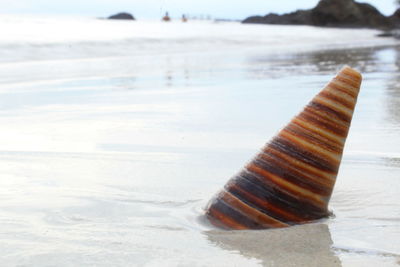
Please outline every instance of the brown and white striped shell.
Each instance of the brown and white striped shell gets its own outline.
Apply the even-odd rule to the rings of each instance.
[[[336,179],[351,121],[362,79],[360,73],[348,67],[344,67],[331,82],[327,84],[323,90],[312,99],[310,103],[281,130],[245,167],[228,182],[225,186],[209,203],[206,209],[206,214],[211,223],[219,227],[230,229],[259,229],[283,227],[309,222],[328,216],[328,205]]]

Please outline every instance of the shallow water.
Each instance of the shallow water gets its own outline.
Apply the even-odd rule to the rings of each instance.
[[[306,27],[240,25],[235,23],[201,23],[164,25],[158,22],[143,22],[132,24],[83,19],[72,22],[71,19],[0,17],[0,24],[16,27],[13,35],[1,35],[0,46],[0,224],[0,258],[3,266],[302,266],[394,266],[400,264],[400,92],[400,50],[394,40],[374,38],[375,31],[325,29]],[[364,79],[339,175],[330,205],[335,216],[319,223],[277,230],[236,232],[213,229],[202,219],[202,209],[213,194],[272,136],[346,63],[362,71]],[[356,40],[346,37],[357,36]]]

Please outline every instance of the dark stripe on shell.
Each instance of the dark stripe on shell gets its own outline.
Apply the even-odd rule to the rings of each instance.
[[[266,153],[262,153],[255,160],[256,164],[267,170],[272,173],[280,177],[305,189],[320,195],[327,196],[331,193],[331,186],[327,186],[327,184],[322,182],[320,177],[318,178],[320,179],[319,183],[315,182],[315,178],[311,179],[305,175],[301,172],[293,168],[284,162]]]
[[[342,97],[338,96],[334,94],[329,91],[322,91],[319,95],[331,100],[335,102],[339,103],[344,106],[348,108],[349,109],[353,109],[354,107],[354,101],[352,102]]]
[[[320,135],[311,132],[297,125],[297,124],[292,123],[286,127],[285,128],[286,131],[288,131],[299,138],[300,138],[309,142],[326,150],[337,154],[342,153],[343,147],[343,146],[336,144],[325,138]]]
[[[273,148],[283,153],[289,154],[292,157],[296,158],[296,159],[312,166],[323,171],[332,173],[336,173],[338,169],[337,165],[333,163],[315,155],[309,151],[301,148],[288,141],[284,139],[280,136],[278,136],[272,140],[272,142],[268,144]]]
[[[245,215],[241,213],[232,207],[220,198],[219,198],[214,201],[212,209],[213,208],[214,209],[235,221],[239,224],[251,229],[263,229],[264,227],[258,223],[250,219]]]
[[[348,127],[343,126],[336,124],[332,121],[325,120],[318,117],[306,111],[301,114],[297,117],[303,120],[311,123],[317,126],[342,138],[347,136],[348,128]]]
[[[308,105],[308,107],[313,108],[319,111],[325,112],[326,113],[331,115],[329,116],[334,116],[336,119],[341,120],[345,122],[350,123],[351,119],[348,115],[341,112],[333,109],[325,105],[318,103],[314,101],[311,101]]]
[[[299,199],[289,194],[263,177],[248,171],[244,171],[235,177],[232,182],[228,183],[225,189],[247,204],[259,210],[264,213],[285,223],[291,224],[300,222],[306,220],[311,220],[326,215],[326,211],[308,202]]]

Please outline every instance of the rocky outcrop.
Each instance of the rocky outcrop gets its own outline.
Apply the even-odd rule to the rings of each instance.
[[[383,28],[391,26],[389,19],[380,13],[376,8],[369,4],[356,2],[352,0],[321,0],[311,13],[311,19],[314,25],[323,26],[356,27]]]
[[[127,20],[135,20],[135,19],[131,14],[124,12],[120,12],[122,13],[118,13],[114,15],[108,17],[108,19],[112,19]]]
[[[400,27],[400,8],[396,10],[393,15],[388,18],[390,19],[392,24],[397,27]]]
[[[369,4],[363,3],[359,3],[353,0],[321,0],[314,9],[306,10],[300,10],[291,13],[280,15],[274,14],[272,13],[265,16],[258,16],[250,17],[244,20],[243,23],[283,24],[323,26],[330,27],[369,28],[393,28],[395,18],[387,17],[381,14],[376,8]],[[400,11],[397,15],[400,21]]]
[[[310,15],[311,11],[309,10],[298,10],[298,11],[286,14],[280,15],[273,13],[271,13],[263,17],[261,16],[256,16],[250,17],[241,22],[245,23],[250,23],[273,24],[279,24],[290,25],[294,24],[305,25],[311,25],[311,19]]]
[[[393,37],[397,39],[400,39],[400,30],[398,29],[393,30],[385,31],[377,35],[379,37]]]

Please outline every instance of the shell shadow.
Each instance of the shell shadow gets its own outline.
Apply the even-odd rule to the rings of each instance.
[[[342,266],[340,259],[335,254],[332,248],[333,243],[328,226],[326,224],[314,223],[279,229],[263,230],[247,230],[235,231],[213,230],[204,232],[208,240],[213,244],[225,250],[237,252],[246,257],[260,260],[263,266],[315,266],[338,267]]]

